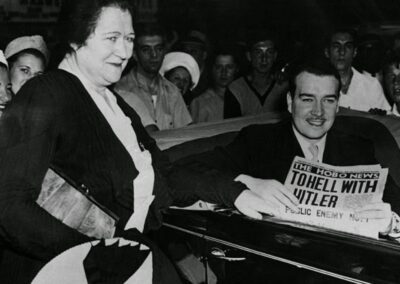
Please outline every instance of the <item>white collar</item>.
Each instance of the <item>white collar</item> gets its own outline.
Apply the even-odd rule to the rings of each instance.
[[[318,161],[322,163],[322,160],[325,148],[326,140],[327,135],[326,134],[321,138],[313,143],[312,143],[299,132],[293,124],[292,123],[292,127],[296,138],[299,143],[305,157],[307,159],[311,160],[312,158],[312,154],[309,149],[309,146],[312,144],[316,145],[318,148]]]

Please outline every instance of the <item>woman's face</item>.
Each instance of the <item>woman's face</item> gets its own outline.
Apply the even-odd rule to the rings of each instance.
[[[168,74],[167,79],[175,85],[180,89],[182,95],[186,94],[192,83],[191,76],[187,69],[183,67],[176,67]]]
[[[76,53],[78,65],[82,73],[97,87],[102,87],[110,85],[120,80],[122,72],[126,66],[129,59],[132,56],[134,35],[131,16],[129,12],[116,7],[104,7],[97,21],[96,27],[94,31],[88,38],[83,46],[79,47],[72,45]]]
[[[22,53],[18,57],[13,63],[10,69],[10,78],[12,85],[12,90],[15,95],[23,85],[30,79],[34,77],[43,73],[45,69],[45,65],[42,58],[38,57],[35,55],[28,53]]]
[[[0,116],[1,116],[8,103],[11,101],[12,97],[11,89],[11,85],[8,71],[6,67],[0,66]]]

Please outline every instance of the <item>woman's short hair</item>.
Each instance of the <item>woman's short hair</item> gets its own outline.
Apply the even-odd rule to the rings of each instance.
[[[13,55],[7,59],[8,61],[8,62],[10,70],[18,59],[20,57],[24,55],[33,55],[33,56],[38,58],[42,61],[44,66],[48,65],[47,64],[46,58],[43,53],[42,53],[36,49],[30,48],[29,49],[25,49]]]
[[[71,48],[68,46],[72,43],[78,46],[84,45],[89,36],[93,33],[96,27],[98,19],[104,7],[117,7],[124,11],[128,11],[133,19],[133,8],[129,0],[73,0],[71,1],[63,1],[63,5],[61,9],[59,20],[59,25],[62,44],[65,45],[66,52],[70,52]]]

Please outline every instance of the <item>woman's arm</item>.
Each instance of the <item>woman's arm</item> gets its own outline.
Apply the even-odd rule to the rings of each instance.
[[[8,247],[36,258],[46,260],[51,258],[68,248],[85,241],[89,238],[68,227],[53,217],[39,206],[35,202],[40,192],[42,181],[47,170],[56,147],[58,136],[60,110],[63,103],[47,88],[45,79],[37,78],[25,84],[4,114],[0,121],[0,232],[0,236]]]

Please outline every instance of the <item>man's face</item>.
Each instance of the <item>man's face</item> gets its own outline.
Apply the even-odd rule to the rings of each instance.
[[[205,48],[202,44],[198,43],[187,42],[183,43],[182,48],[183,52],[190,54],[196,61],[200,68],[201,68],[204,66],[206,58],[207,58],[207,51],[206,53]]]
[[[237,67],[234,60],[233,56],[229,55],[218,55],[215,60],[212,70],[212,73],[215,85],[219,87],[227,87],[233,80],[237,71]]]
[[[395,63],[391,64],[385,68],[384,73],[384,83],[386,92],[395,103],[400,103],[400,68],[399,64]]]
[[[259,73],[269,73],[272,67],[275,62],[277,57],[277,53],[274,42],[270,40],[260,42],[256,43],[252,48],[250,52],[249,57],[251,64],[253,70]]]
[[[332,37],[328,48],[325,49],[325,54],[330,60],[334,67],[339,71],[345,71],[351,68],[353,60],[357,53],[357,50],[355,46],[354,40],[351,34],[347,33],[335,33]]]
[[[153,75],[157,74],[162,64],[164,58],[165,52],[165,45],[162,37],[158,35],[152,35],[148,36],[142,36],[137,39],[135,49],[135,57],[143,71]]]
[[[288,109],[291,114],[294,125],[300,134],[311,141],[320,139],[327,133],[332,126],[338,109],[338,103],[339,81],[333,76],[319,76],[306,72],[302,72],[297,76],[295,81],[296,85],[296,90],[293,99],[290,94],[287,95]]]

